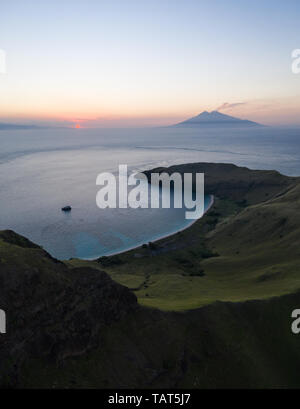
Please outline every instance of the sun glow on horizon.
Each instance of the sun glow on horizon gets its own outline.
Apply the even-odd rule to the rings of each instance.
[[[3,4],[5,18],[1,18],[1,48],[7,50],[7,73],[0,76],[0,122],[25,122],[75,128],[134,126],[156,126],[172,124],[193,116],[205,110],[214,110],[221,106],[224,113],[267,124],[300,124],[300,75],[295,75],[291,69],[291,51],[300,46],[295,41],[300,35],[298,20],[300,2],[291,0],[292,6],[288,8],[281,2],[276,5],[270,0],[246,2],[240,7],[236,7],[236,1],[218,2],[218,7],[207,1],[163,2],[159,0],[148,2],[133,0],[128,3],[120,0],[101,2],[90,0],[94,7],[87,7],[88,1],[54,0],[50,2],[34,2],[32,10],[21,0],[12,0]]]

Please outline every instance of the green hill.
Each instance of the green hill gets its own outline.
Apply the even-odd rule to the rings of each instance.
[[[171,387],[221,388],[228,387],[300,387],[298,374],[300,369],[300,337],[291,333],[291,312],[300,306],[299,253],[300,231],[300,218],[298,213],[300,198],[299,178],[290,178],[273,171],[256,171],[225,164],[205,164],[201,163],[171,167],[160,171],[205,172],[206,192],[214,195],[214,205],[205,216],[183,232],[122,254],[93,261],[71,260],[63,263],[56,260],[38,246],[11,231],[0,231],[0,307],[7,312],[7,334],[0,334],[0,385],[12,387]]]
[[[118,256],[118,263],[109,263],[114,257],[104,259],[102,263],[93,263],[94,268],[103,267],[113,279],[133,289],[141,304],[166,310],[185,310],[195,308],[216,301],[240,301],[286,294],[300,288],[298,269],[300,258],[299,248],[300,238],[300,219],[297,212],[300,198],[300,178],[290,178],[273,171],[254,171],[228,164],[207,164],[201,163],[169,167],[165,169],[159,168],[152,171],[183,172],[205,172],[205,191],[214,195],[214,205],[205,216],[183,232],[157,242],[149,248],[139,248]],[[72,260],[71,265],[87,265],[84,261]],[[149,176],[150,171],[145,173]]]

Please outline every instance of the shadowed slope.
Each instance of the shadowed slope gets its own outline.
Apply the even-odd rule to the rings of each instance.
[[[12,232],[0,232],[0,307],[6,311],[8,319],[8,333],[1,336],[0,353],[0,384],[6,386],[47,387],[157,387],[230,387],[299,387],[300,353],[300,338],[291,333],[291,312],[300,305],[299,255],[300,219],[297,212],[300,204],[300,186],[297,178],[289,178],[272,171],[253,171],[231,165],[192,164],[170,168],[166,171],[205,171],[208,188],[215,196],[214,205],[206,215],[187,230],[153,244],[118,255],[117,262],[111,257],[93,262],[74,260],[63,263],[54,259],[43,250],[26,239]],[[139,306],[132,292],[111,280],[106,273],[116,280],[134,289],[140,304],[168,310],[179,310],[183,312],[166,312]]]
[[[46,252],[23,237],[11,232],[5,231],[0,233],[0,308],[6,312],[7,318],[7,334],[1,335],[0,352],[0,383],[12,385],[18,382],[19,369],[25,360],[37,357],[46,357],[53,362],[59,362],[67,357],[80,355],[99,344],[103,327],[120,318],[129,311],[136,308],[136,297],[126,288],[112,281],[106,273],[88,267],[70,269],[64,264],[54,259]]]

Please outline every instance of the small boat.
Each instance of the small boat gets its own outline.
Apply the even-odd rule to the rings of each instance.
[[[71,206],[66,206],[61,208],[62,211],[67,212],[71,211],[72,207],[71,209]]]

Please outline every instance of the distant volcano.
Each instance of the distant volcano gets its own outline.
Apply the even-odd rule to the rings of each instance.
[[[244,120],[227,115],[221,113],[217,111],[208,112],[204,111],[198,115],[189,119],[174,125],[174,126],[191,127],[206,126],[225,127],[223,126],[230,127],[243,127],[264,126],[260,124],[249,120]]]

